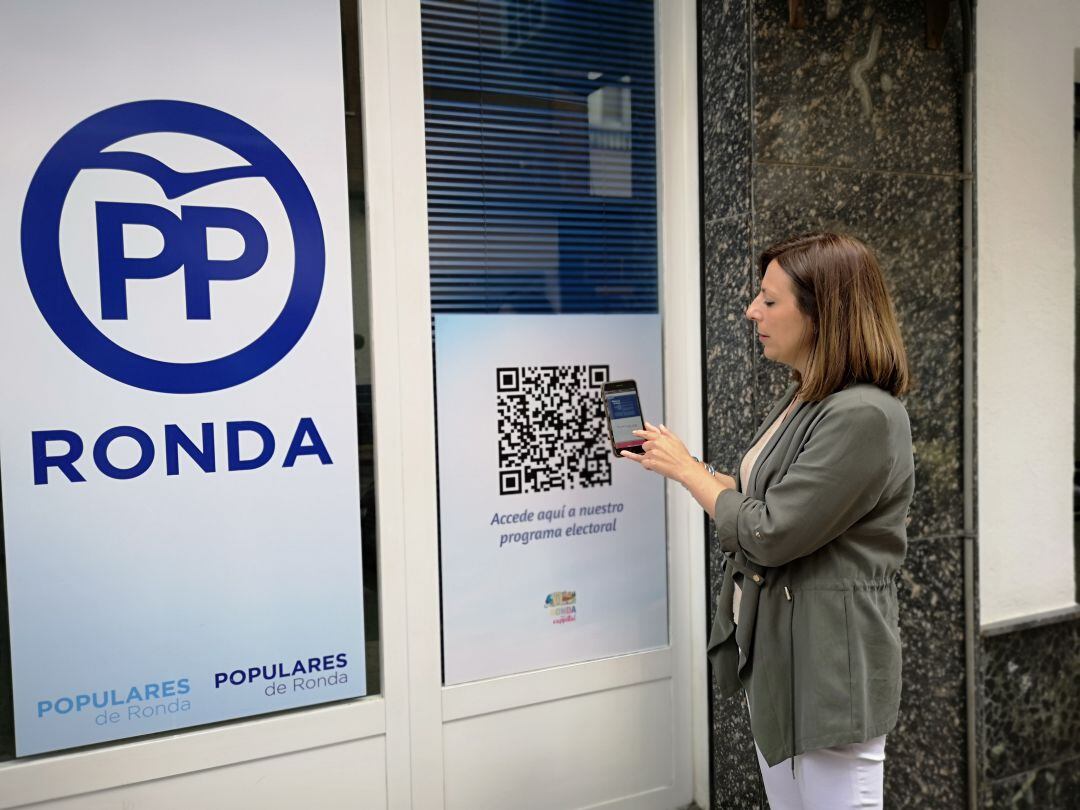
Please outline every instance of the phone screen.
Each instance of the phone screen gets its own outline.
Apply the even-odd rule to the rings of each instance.
[[[640,405],[636,387],[631,384],[629,387],[617,387],[605,388],[604,394],[607,413],[611,430],[611,435],[616,453],[625,450],[633,450],[643,444],[644,440],[633,434],[633,430],[640,430],[644,428]]]

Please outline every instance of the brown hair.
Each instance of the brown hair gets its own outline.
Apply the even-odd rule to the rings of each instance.
[[[906,352],[887,287],[877,259],[866,245],[854,237],[828,232],[816,232],[793,237],[772,245],[761,254],[759,268],[761,278],[774,259],[791,280],[799,310],[812,320],[813,334],[805,378],[796,370],[793,376],[800,384],[799,397],[806,401],[818,401],[856,381],[872,383],[898,397],[910,391],[911,381]]]

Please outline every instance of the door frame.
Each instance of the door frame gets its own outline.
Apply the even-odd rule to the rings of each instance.
[[[666,648],[446,687],[442,685],[435,425],[429,270],[420,1],[361,0],[366,182],[369,198],[383,204],[369,207],[369,257],[371,264],[376,441],[379,450],[381,581],[404,579],[403,594],[382,589],[385,695],[387,702],[387,760],[390,806],[446,807],[445,730],[453,722],[665,680],[671,683],[672,784],[638,797],[611,797],[610,805],[651,807],[708,804],[708,701],[705,665],[705,530],[700,508],[679,485],[668,483],[667,502],[670,643]],[[698,169],[696,4],[690,0],[657,1],[658,205],[666,419],[693,449],[703,445]],[[400,486],[401,502],[388,509],[384,501],[389,479]],[[403,648],[389,649],[391,638],[408,639]]]

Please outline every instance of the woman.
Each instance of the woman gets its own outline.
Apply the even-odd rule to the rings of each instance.
[[[647,469],[682,483],[714,520],[717,543],[724,554],[723,581],[707,650],[723,697],[745,689],[759,762],[771,808],[881,807],[885,736],[896,724],[900,696],[901,650],[895,577],[906,553],[906,518],[915,485],[909,419],[899,397],[910,389],[906,354],[879,264],[865,245],[851,237],[818,232],[790,239],[767,249],[760,258],[761,289],[745,313],[755,324],[766,358],[791,367],[794,381],[758,430],[733,479],[696,460],[672,431],[646,423],[644,455],[622,454]]]

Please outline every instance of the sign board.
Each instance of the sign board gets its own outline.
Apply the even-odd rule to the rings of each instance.
[[[0,447],[17,753],[25,755],[362,695],[365,691],[357,451],[340,33],[338,2],[59,2],[25,0],[0,7],[0,50],[9,69],[0,72],[0,102],[8,122],[0,171],[0,303]]]
[[[443,639],[446,684],[454,684],[634,652],[666,645],[668,638],[664,481],[628,460],[615,458],[608,438],[600,387],[607,380],[636,379],[645,419],[655,424],[662,420],[660,315],[488,315],[438,315],[435,319]]]

